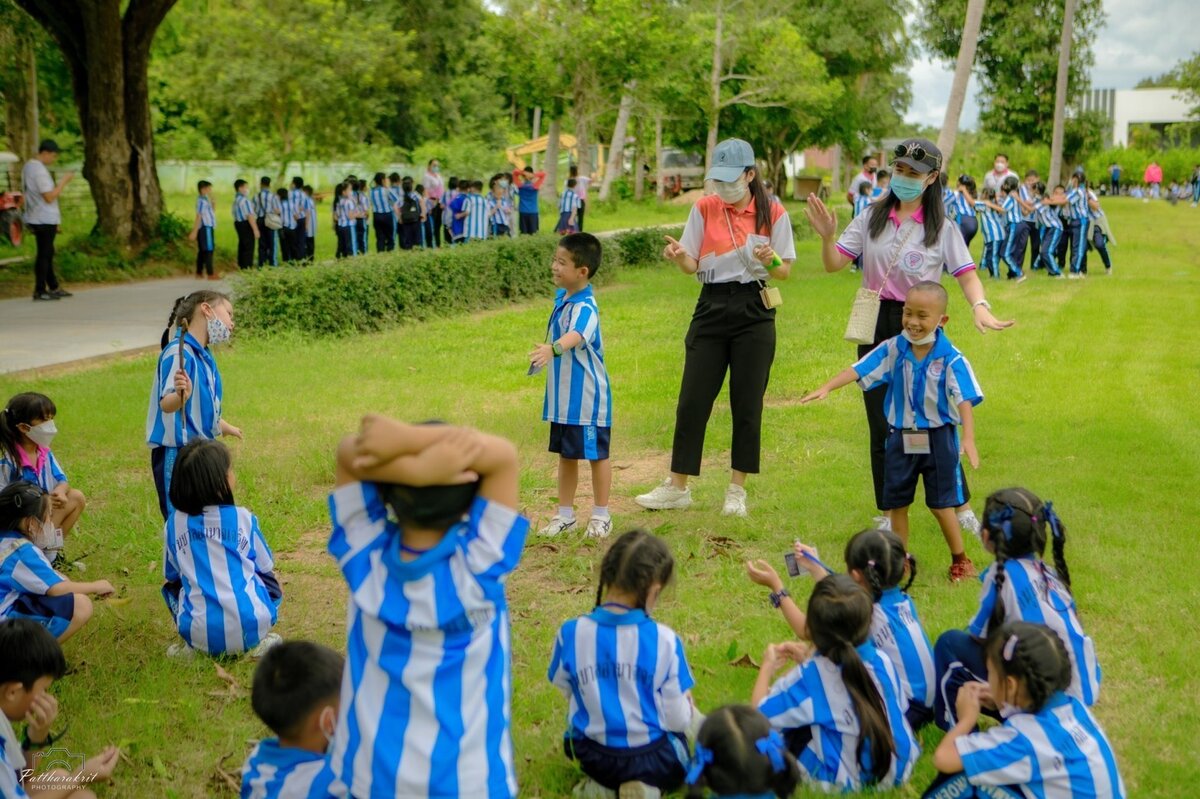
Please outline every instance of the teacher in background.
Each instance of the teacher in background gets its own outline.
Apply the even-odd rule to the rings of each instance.
[[[1011,327],[1014,321],[998,321],[992,313],[974,263],[958,227],[945,214],[939,179],[943,164],[940,150],[927,139],[908,139],[896,147],[889,193],[871,205],[868,211],[854,218],[838,238],[836,214],[810,193],[805,211],[813,230],[822,238],[822,259],[827,272],[836,272],[862,255],[862,288],[880,292],[880,306],[873,343],[857,347],[860,359],[880,343],[901,333],[904,300],[909,288],[923,281],[939,282],[944,269],[956,279],[971,310],[974,324],[981,333]],[[863,392],[870,437],[870,452],[876,507],[883,505],[884,451],[889,428],[884,412],[885,386]],[[978,524],[966,504],[960,510],[960,523],[971,528]],[[875,525],[888,529],[888,518],[881,510]]]
[[[791,224],[784,207],[770,199],[756,168],[751,144],[736,138],[718,143],[706,180],[713,181],[714,194],[703,197],[693,206],[680,241],[667,237],[663,256],[686,274],[695,276],[702,286],[685,341],[685,363],[677,406],[670,477],[652,491],[636,497],[638,505],[654,510],[686,508],[692,503],[687,478],[699,475],[706,427],[716,398],[729,372],[732,421],[731,481],[724,498],[723,515],[746,516],[746,474],[759,473],[763,400],[773,362],[776,341],[774,297],[767,297],[767,281],[787,279],[795,254]]]
[[[47,139],[41,142],[38,154],[24,165],[22,173],[24,204],[23,222],[32,231],[36,241],[35,286],[33,297],[35,301],[56,300],[73,295],[60,287],[54,271],[53,261],[55,252],[54,244],[62,219],[58,199],[61,193],[74,177],[74,172],[65,172],[56,184],[48,169],[58,158],[59,148],[55,141]]]

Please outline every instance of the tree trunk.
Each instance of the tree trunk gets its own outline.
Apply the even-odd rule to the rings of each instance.
[[[943,155],[943,166],[950,163],[955,145],[962,110],[970,76],[972,71],[986,0],[968,0],[962,36],[950,96],[937,144]]]
[[[841,145],[839,144],[834,146],[833,151],[831,179],[832,185],[830,195],[831,199],[840,195],[842,186],[841,178],[843,154]]]
[[[645,169],[646,165],[645,128],[641,115],[635,119],[635,141],[634,176],[634,200],[638,202],[644,200],[645,188]]]
[[[545,189],[549,188],[548,198],[557,205],[559,194],[557,190],[557,171],[559,159],[561,120],[557,117],[549,122],[548,139],[546,153],[546,161],[544,168],[546,177],[543,186],[543,197],[547,196]]]
[[[1060,46],[1056,86],[1050,168],[1049,186],[1056,186],[1061,180],[1062,154],[1065,118],[1065,108],[1068,86],[1068,77],[1072,39],[1073,19],[1076,0],[1065,0],[1064,16]]]
[[[5,67],[11,72],[2,78],[5,110],[5,126],[8,149],[20,157],[22,163],[35,155],[38,142],[37,120],[36,59],[33,45],[29,38],[17,32],[13,32],[11,41],[13,56],[12,62]],[[14,168],[19,180],[20,164],[16,164]]]
[[[722,0],[717,0],[712,59],[712,67],[710,75],[710,107],[708,111],[708,127],[706,144],[705,167],[706,172],[711,169],[714,150],[718,141],[720,109],[720,96],[721,82],[724,9]]]
[[[577,75],[573,106],[575,114],[576,162],[578,174],[582,176],[591,176],[593,172],[593,167],[591,154],[589,109],[586,94]]]
[[[633,104],[633,93],[636,89],[637,81],[633,80],[625,84],[613,132],[605,172],[598,195],[599,200],[604,201],[609,198],[613,182],[620,176],[622,170],[624,151],[629,119]]]
[[[664,171],[665,173],[663,139],[663,117],[661,111],[655,114],[655,159],[656,189],[656,198],[659,203],[663,202],[665,198]]]
[[[542,108],[538,106],[534,108],[532,128],[532,139],[536,140],[541,134]],[[535,171],[537,170],[537,152],[531,154],[530,159],[530,164]]]
[[[128,0],[123,18],[121,0],[95,0],[85,3],[68,0],[17,0],[18,4],[49,32],[61,49],[71,75],[74,96],[85,140],[83,176],[87,179],[96,208],[97,230],[123,244],[141,245],[152,239],[162,210],[162,196],[156,173],[148,95],[147,74],[150,45],[156,31],[176,0]]]

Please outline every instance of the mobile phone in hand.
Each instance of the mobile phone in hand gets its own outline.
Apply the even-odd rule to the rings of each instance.
[[[789,552],[784,554],[784,558],[787,574],[791,577],[799,577],[802,572],[799,566],[794,552]]]

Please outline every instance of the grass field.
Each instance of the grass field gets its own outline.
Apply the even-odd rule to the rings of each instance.
[[[1116,749],[1131,797],[1185,796],[1200,777],[1195,741],[1200,737],[1200,663],[1192,629],[1200,595],[1196,582],[1199,452],[1195,395],[1200,327],[1200,217],[1186,207],[1106,202],[1118,237],[1115,276],[1105,278],[1095,258],[1088,281],[986,282],[998,316],[1019,321],[1010,331],[981,336],[970,327],[968,310],[953,286],[948,333],[971,360],[988,399],[975,411],[982,468],[969,476],[977,508],[990,490],[1021,483],[1054,502],[1068,529],[1067,557],[1084,626],[1095,639],[1105,678],[1097,713]],[[710,422],[704,474],[694,483],[694,510],[654,514],[636,509],[631,498],[666,475],[685,333],[697,286],[668,265],[626,272],[598,294],[615,400],[613,509],[618,529],[644,525],[665,537],[677,557],[677,580],[654,614],[682,635],[698,682],[694,696],[703,710],[749,697],[755,671],[730,665],[731,655],[758,658],[767,642],[788,638],[787,625],[743,574],[746,557],[780,558],[795,536],[813,543],[836,565],[843,542],[872,516],[865,425],[858,390],[850,386],[816,407],[799,406],[797,399],[850,362],[853,348],[839,339],[857,278],[823,274],[814,240],[804,241],[778,316],[778,349],[765,414],[763,475],[750,480],[751,518],[737,521],[718,516],[729,450],[729,411],[722,396]],[[368,409],[412,419],[438,417],[481,426],[516,440],[523,456],[522,506],[538,526],[554,512],[555,472],[540,414],[542,381],[525,377],[525,354],[543,332],[551,288],[545,302],[346,340],[239,340],[218,354],[225,385],[225,417],[246,431],[245,442],[233,442],[239,501],[256,513],[274,550],[286,593],[277,630],[287,638],[308,637],[339,648],[344,642],[345,586],[324,548],[329,526],[325,507],[335,441]],[[56,454],[91,502],[67,553],[86,562],[83,579],[109,578],[133,601],[117,607],[99,604],[93,621],[65,648],[74,671],[55,688],[70,732],[63,745],[78,753],[120,742],[128,756],[107,796],[232,796],[220,772],[235,774],[253,740],[265,734],[248,705],[252,662],[224,663],[239,687],[230,689],[207,658],[184,664],[163,657],[175,634],[160,597],[161,530],[142,432],[154,360],[144,355],[38,379],[0,377],[0,397],[36,388],[59,404]],[[563,619],[590,610],[602,546],[575,538],[547,542],[532,537],[510,584],[514,651],[513,726],[522,796],[566,796],[578,773],[560,754],[566,704],[544,678],[554,634]],[[922,566],[912,593],[930,635],[965,625],[978,603],[975,585],[950,586],[944,574],[948,558],[932,516],[915,512],[912,547]],[[921,735],[924,753],[911,787],[888,796],[915,797],[934,775],[929,756],[940,734],[928,729]],[[967,551],[982,568],[990,559],[971,538]],[[791,588],[803,603],[810,586],[798,580]]]

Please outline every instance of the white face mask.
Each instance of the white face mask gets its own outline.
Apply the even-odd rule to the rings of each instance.
[[[25,433],[34,443],[43,448],[49,448],[51,443],[58,431],[53,420],[49,420],[35,426],[31,426],[29,430]]]
[[[925,337],[919,340],[913,339],[907,330],[902,330],[902,336],[911,344],[921,346],[933,343],[936,339],[937,331],[936,329]]]
[[[734,204],[743,199],[747,191],[747,185],[740,177],[738,180],[730,182],[714,181],[714,192],[727,204]]]
[[[1002,719],[1007,719],[1017,714],[1025,712],[1022,708],[1007,702],[1000,702],[997,707],[998,712]]]
[[[1007,164],[1002,162],[994,162],[994,168],[995,172],[1000,173],[1004,173],[1007,169]]]

